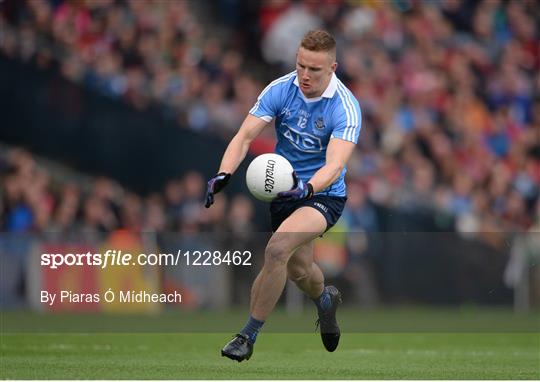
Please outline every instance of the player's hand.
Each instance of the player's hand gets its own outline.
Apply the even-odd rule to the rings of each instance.
[[[232,174],[222,172],[217,174],[213,177],[207,182],[207,186],[205,200],[206,198],[205,207],[208,208],[214,203],[214,195],[221,191],[228,183],[228,182]]]
[[[297,177],[296,172],[293,171],[293,174],[292,174],[294,182],[293,187],[291,190],[278,193],[279,201],[287,202],[300,200],[305,199],[309,199],[314,195],[313,186],[309,183],[304,182]]]

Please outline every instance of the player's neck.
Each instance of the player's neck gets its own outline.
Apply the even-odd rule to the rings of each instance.
[[[315,94],[306,95],[302,90],[302,93],[307,100],[308,98],[308,100],[320,98],[324,92],[324,91],[321,92],[314,95]]]

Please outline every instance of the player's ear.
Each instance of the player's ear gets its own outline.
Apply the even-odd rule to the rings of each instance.
[[[335,72],[337,68],[338,64],[337,62],[334,62],[331,67],[332,71]]]

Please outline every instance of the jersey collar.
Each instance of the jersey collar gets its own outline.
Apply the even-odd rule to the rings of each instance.
[[[304,98],[306,100],[310,102],[317,101],[321,99],[322,98],[332,98],[337,90],[337,77],[335,73],[333,73],[330,81],[329,84],[323,93],[321,97],[311,98],[306,98],[302,92],[300,92]],[[296,75],[294,80],[294,84],[299,87],[299,81],[297,75]]]

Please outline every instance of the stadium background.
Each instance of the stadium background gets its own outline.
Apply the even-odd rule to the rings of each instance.
[[[347,175],[349,199],[340,224],[317,245],[316,254],[330,280],[343,288],[346,307],[356,319],[364,313],[380,323],[376,310],[399,306],[418,308],[502,307],[504,323],[494,322],[493,331],[519,319],[511,311],[537,310],[540,299],[540,44],[539,40],[540,8],[536,1],[382,0],[275,1],[221,0],[214,1],[6,0],[0,2],[0,156],[1,183],[0,292],[4,331],[32,331],[42,322],[45,330],[60,331],[66,328],[52,316],[32,316],[31,311],[49,311],[33,293],[43,287],[95,290],[116,285],[142,286],[161,291],[180,289],[186,298],[180,306],[60,305],[57,310],[93,313],[164,313],[163,330],[175,330],[170,321],[182,313],[192,315],[192,330],[204,330],[204,312],[218,310],[245,317],[249,287],[262,263],[264,238],[269,228],[266,206],[248,195],[243,178],[247,159],[211,209],[203,209],[205,180],[215,172],[224,149],[261,90],[271,79],[293,69],[297,43],[306,30],[325,27],[335,35],[338,45],[338,75],[357,97],[363,110],[363,129]],[[194,270],[161,268],[150,275],[138,272],[110,273],[70,267],[52,273],[35,264],[34,255],[47,250],[114,248],[205,248],[245,247],[256,251],[253,268],[221,267]],[[290,315],[301,314],[303,298],[289,287],[280,305]],[[273,149],[274,136],[270,128],[250,148],[249,158]],[[348,330],[384,330],[367,324],[347,326]],[[91,325],[91,321],[78,320],[74,331]],[[412,323],[423,314],[406,316]]]
[[[540,286],[540,38],[540,9],[537,1],[393,0],[256,1],[242,0],[190,1],[96,0],[0,0],[0,348],[2,378],[206,379],[211,378],[345,378],[480,379],[540,378],[538,345]],[[266,205],[249,196],[243,178],[247,160],[210,210],[202,206],[205,180],[217,170],[222,152],[266,83],[293,68],[297,44],[305,30],[327,28],[338,41],[338,75],[359,99],[363,114],[363,128],[347,174],[349,200],[339,224],[316,245],[316,257],[329,280],[342,288],[345,304],[339,315],[344,335],[337,362],[322,353],[312,325],[314,308],[294,287],[288,288],[257,344],[256,356],[242,370],[216,359],[216,348],[246,319],[250,284],[261,266],[269,225]],[[89,267],[63,267],[53,271],[39,265],[39,253],[115,249],[164,252],[207,248],[218,249],[245,248],[254,252],[252,267],[117,267],[102,271]],[[39,302],[39,291],[103,292],[109,288],[183,293],[182,304],[60,304],[50,307]],[[250,148],[249,158],[273,149],[274,135],[270,128]]]

